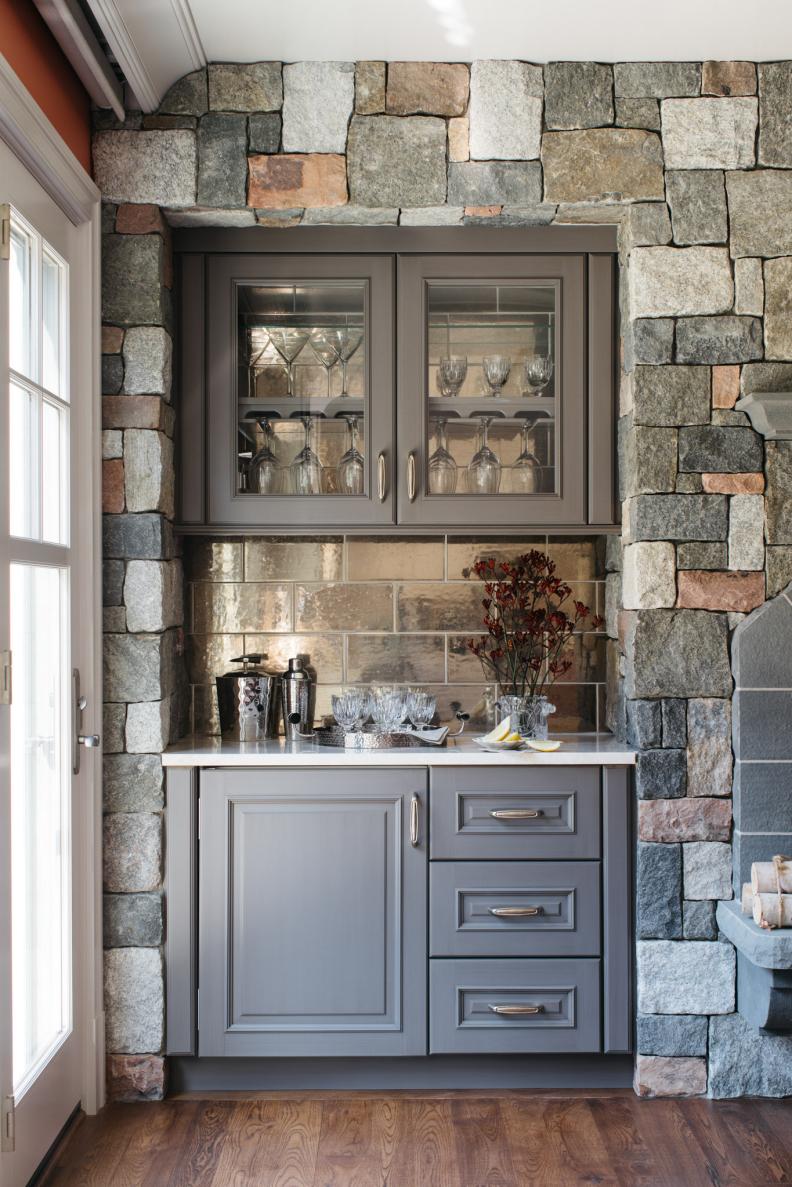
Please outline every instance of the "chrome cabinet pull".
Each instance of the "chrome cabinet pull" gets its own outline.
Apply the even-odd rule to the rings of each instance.
[[[417,480],[415,454],[412,450],[408,455],[407,462],[407,470],[408,498],[411,503],[415,500],[417,489]]]
[[[528,906],[524,907],[516,906],[505,906],[503,907],[492,907],[488,909],[490,914],[499,918],[513,918],[539,916],[542,912],[542,908],[538,906]]]
[[[541,817],[543,814],[541,810],[527,809],[498,809],[494,810],[490,810],[489,815],[498,820],[511,820],[534,819]]]
[[[378,455],[377,464],[377,481],[378,497],[380,502],[384,502],[386,495],[386,469],[385,454],[382,450]]]
[[[414,794],[411,799],[410,808],[410,839],[412,847],[417,847],[419,842],[419,817],[420,799],[418,795]]]
[[[502,1005],[494,1004],[489,1004],[489,1010],[496,1014],[506,1016],[537,1015],[543,1011],[543,1005],[537,1005],[507,1004]]]

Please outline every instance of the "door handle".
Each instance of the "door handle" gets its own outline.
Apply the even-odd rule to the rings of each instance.
[[[419,843],[419,819],[420,799],[418,795],[414,794],[411,799],[410,808],[410,839],[412,847],[417,847]]]
[[[377,480],[378,498],[381,503],[385,501],[386,493],[386,463],[384,450],[378,454],[377,465]]]
[[[488,909],[490,914],[499,918],[513,918],[537,916],[542,913],[542,908],[538,906],[528,906],[524,907],[516,906],[505,906],[503,907],[492,907]]]
[[[527,809],[498,809],[494,810],[490,810],[489,815],[498,820],[511,820],[534,819],[539,818],[542,814],[541,810]]]
[[[87,705],[87,698],[80,692],[80,675],[79,670],[75,668],[72,672],[73,712],[72,767],[74,775],[79,774],[81,762],[81,747],[88,749],[99,748],[101,739],[99,734],[86,734],[81,733],[82,725],[82,715]]]
[[[539,1005],[505,1004],[501,1005],[495,1004],[489,1004],[489,1010],[497,1015],[510,1016],[535,1015],[543,1012],[543,1007]]]
[[[414,502],[417,491],[417,478],[415,454],[412,450],[408,455],[407,460],[407,476],[408,498],[410,502]]]

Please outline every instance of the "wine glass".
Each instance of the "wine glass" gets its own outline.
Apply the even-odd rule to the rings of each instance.
[[[483,357],[483,373],[493,397],[500,397],[502,388],[508,379],[511,369],[511,360],[508,356],[500,355],[492,355]]]
[[[339,397],[344,398],[349,396],[347,389],[347,368],[348,362],[357,350],[363,339],[363,327],[348,326],[344,328],[327,331],[327,338],[332,344],[342,365],[342,390]]]
[[[345,416],[347,426],[349,445],[339,462],[338,469],[338,474],[341,493],[347,495],[358,495],[363,493],[365,464],[363,456],[357,447],[359,428],[359,418],[355,416]]]
[[[488,433],[492,418],[483,416],[479,420],[479,436],[478,447],[469,464],[467,469],[469,491],[474,494],[496,494],[499,490],[501,475],[501,463],[497,456],[488,445]]]
[[[327,381],[327,394],[330,398],[330,374],[333,366],[340,361],[339,354],[327,330],[316,328],[310,333],[310,344],[313,352],[326,371]]]
[[[529,436],[533,425],[526,419],[521,426],[521,452],[513,464],[512,471],[512,488],[514,493],[525,494],[531,494],[539,491],[541,483],[541,465],[529,446]]]
[[[442,396],[456,397],[463,384],[467,374],[467,358],[463,356],[448,356],[440,359],[437,376],[438,386]]]
[[[458,468],[455,460],[447,448],[447,417],[437,418],[435,422],[438,445],[430,457],[428,463],[428,470],[429,490],[431,494],[444,495],[453,495],[456,489]]]
[[[280,465],[272,448],[273,436],[273,430],[271,422],[266,418],[262,418],[257,422],[264,435],[264,445],[253,457],[249,464],[249,480],[248,489],[263,494],[269,494],[276,493],[280,483]]]
[[[252,327],[247,330],[248,342],[248,398],[256,398],[256,374],[260,370],[259,363],[265,353],[270,340],[266,331],[261,327]]]
[[[314,426],[314,421],[311,415],[304,415],[300,417],[304,431],[304,445],[291,464],[290,471],[294,493],[300,495],[314,495],[322,493],[322,487],[323,465],[312,447],[311,439]]]
[[[287,396],[293,397],[293,363],[303,349],[309,338],[309,332],[293,327],[269,330],[269,338],[272,345],[285,364],[287,371]]]
[[[421,689],[411,689],[408,695],[407,707],[409,720],[417,730],[428,729],[436,711],[436,696]]]
[[[366,714],[368,703],[368,699],[365,689],[354,687],[342,689],[340,693],[331,697],[331,705],[333,714],[337,723],[346,731],[359,729]]]
[[[550,355],[535,355],[527,358],[523,364],[522,372],[523,376],[523,382],[522,395],[527,396],[538,394],[547,386],[553,376],[553,361]]]
[[[372,689],[371,698],[371,715],[379,731],[384,732],[390,732],[396,729],[401,723],[405,717],[406,699],[404,691],[394,687],[384,686]]]

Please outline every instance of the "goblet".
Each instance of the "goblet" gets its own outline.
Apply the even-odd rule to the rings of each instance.
[[[449,356],[440,358],[437,375],[438,387],[443,396],[457,397],[467,375],[467,358],[463,356]]]
[[[500,396],[502,388],[508,379],[511,369],[511,360],[508,356],[500,355],[485,356],[482,363],[484,376],[494,398]]]
[[[371,714],[375,724],[380,732],[389,732],[394,730],[401,724],[405,715],[406,699],[403,690],[386,686],[374,688],[371,695]]]
[[[483,416],[479,418],[479,438],[477,451],[472,457],[467,470],[469,492],[475,494],[496,494],[499,489],[501,477],[501,463],[497,456],[488,445],[488,433],[492,418]]]
[[[521,452],[513,464],[512,471],[512,488],[514,493],[525,494],[532,494],[540,490],[541,478],[541,467],[538,460],[530,448],[529,437],[532,427],[531,423],[525,419],[521,428]]]
[[[330,376],[333,366],[340,361],[338,351],[327,330],[316,328],[310,333],[310,345],[315,355],[326,371],[327,383],[327,394],[330,398]]]
[[[280,484],[280,464],[272,448],[273,438],[273,430],[271,422],[267,418],[263,418],[257,422],[264,434],[264,445],[253,457],[249,464],[249,477],[248,490],[262,494],[272,494],[277,492]]]
[[[436,696],[421,689],[413,689],[408,693],[408,716],[414,727],[419,730],[428,729],[436,711]]]
[[[358,495],[363,493],[364,488],[365,466],[364,458],[357,447],[359,428],[359,418],[355,416],[346,416],[349,444],[338,465],[338,473],[340,492],[346,495]]]
[[[337,723],[345,730],[356,729],[360,728],[367,710],[367,698],[366,689],[354,687],[343,689],[340,694],[331,696],[331,707]]]
[[[304,347],[309,338],[309,332],[293,327],[269,329],[269,339],[274,348],[285,363],[287,371],[287,396],[293,396],[293,363]]]
[[[523,380],[522,395],[527,396],[538,394],[547,386],[553,376],[553,361],[551,356],[535,355],[526,359],[522,367]]]
[[[429,490],[431,494],[444,495],[451,495],[456,492],[458,469],[457,464],[452,455],[447,448],[447,418],[438,418],[435,422],[438,445],[429,458],[428,467]]]
[[[304,431],[304,445],[291,464],[290,471],[294,493],[300,495],[316,495],[322,493],[322,485],[323,465],[312,447],[311,439],[315,420],[309,415],[300,416]]]

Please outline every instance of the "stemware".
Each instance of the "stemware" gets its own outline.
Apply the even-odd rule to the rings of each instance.
[[[467,472],[469,492],[475,494],[496,494],[499,489],[501,477],[501,463],[497,456],[489,446],[488,441],[488,433],[492,418],[484,416],[479,418],[479,434],[478,447],[469,464]]]
[[[396,729],[404,719],[406,707],[406,697],[404,691],[395,687],[383,686],[373,688],[371,694],[370,710],[373,720],[379,731],[384,732],[390,732]]]
[[[509,376],[511,369],[511,359],[503,355],[484,356],[482,365],[484,376],[493,397],[498,397]]]
[[[309,332],[293,327],[268,330],[270,343],[285,363],[287,371],[287,396],[292,397],[294,393],[293,388],[293,363],[303,349],[309,338]]]
[[[260,327],[255,327],[255,336],[258,341],[254,341],[254,328],[249,328],[247,332],[248,342],[248,398],[256,398],[256,382],[257,374],[261,369],[259,365],[269,343],[269,335]]]
[[[411,689],[408,694],[407,703],[407,716],[415,728],[419,730],[428,729],[436,711],[436,696],[421,689]]]
[[[365,688],[355,687],[341,689],[340,693],[331,697],[331,705],[333,714],[337,723],[345,730],[355,730],[360,729],[368,711],[368,696]]]
[[[538,394],[547,386],[553,376],[553,361],[551,355],[535,355],[529,357],[524,361],[522,370],[523,378],[522,395],[527,396]]]
[[[440,358],[437,375],[438,388],[443,396],[457,397],[466,377],[468,364],[466,356],[449,356]]]
[[[512,471],[512,488],[514,493],[527,494],[535,493],[540,490],[541,474],[541,467],[538,460],[530,448],[529,437],[533,425],[527,419],[521,426],[521,452],[513,464]]]
[[[330,398],[330,375],[333,367],[340,359],[336,346],[327,330],[316,328],[310,333],[310,345],[314,354],[325,369],[327,380],[327,394]]]
[[[363,456],[357,448],[359,429],[359,418],[355,416],[344,416],[347,425],[349,445],[338,464],[338,475],[341,494],[349,495],[358,495],[363,493],[364,487],[365,461]]]
[[[314,495],[322,493],[322,484],[323,466],[311,443],[314,421],[311,415],[300,416],[304,431],[304,445],[291,464],[290,471],[294,493],[300,495]]]
[[[249,464],[249,473],[248,490],[264,494],[276,493],[280,483],[280,464],[272,448],[273,438],[273,427],[268,418],[262,418],[257,422],[264,435],[264,445],[252,458]]]
[[[347,389],[347,371],[348,363],[359,347],[363,339],[363,328],[352,325],[343,328],[326,331],[326,338],[333,346],[342,365],[342,389],[340,393],[340,398],[346,398],[350,395]]]
[[[428,470],[429,490],[431,494],[444,495],[452,495],[456,492],[458,469],[457,464],[452,455],[447,448],[447,418],[437,418],[435,422],[438,445],[428,460]]]

